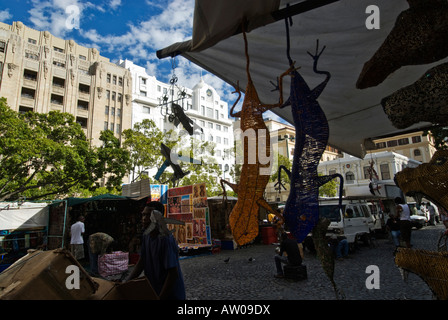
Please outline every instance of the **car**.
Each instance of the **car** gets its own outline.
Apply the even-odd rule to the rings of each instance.
[[[410,218],[412,223],[412,227],[417,228],[415,229],[420,229],[428,224],[428,218],[429,218],[425,212],[421,210],[420,206],[415,203],[411,202],[412,203],[407,203],[410,209],[411,213],[411,214]]]
[[[319,200],[319,214],[321,218],[328,218],[331,222],[328,228],[328,232],[329,234],[333,233],[339,235],[344,235],[349,243],[352,244],[359,239],[365,239],[369,237],[374,224],[369,207],[367,202],[363,200],[352,200],[346,198],[342,200],[342,206],[340,209],[338,200],[334,199],[325,199],[323,198]],[[347,214],[347,209],[352,209],[352,215]]]

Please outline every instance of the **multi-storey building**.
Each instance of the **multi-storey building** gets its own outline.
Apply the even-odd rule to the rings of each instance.
[[[434,144],[434,139],[431,133],[423,134],[423,131],[406,133],[391,137],[387,137],[379,139],[375,139],[373,142],[375,143],[377,149],[369,151],[371,153],[375,153],[385,151],[389,151],[404,155],[405,156],[423,163],[428,163],[436,151]]]
[[[72,114],[81,125],[93,145],[100,145],[100,131],[107,129],[113,130],[117,138],[121,138],[121,131],[131,127],[131,76],[129,71],[110,62],[108,58],[101,56],[97,49],[84,47],[77,44],[72,40],[66,40],[53,36],[47,31],[38,31],[25,26],[22,22],[18,21],[9,25],[0,22],[0,97],[5,97],[9,106],[14,110],[21,112],[32,111],[42,113],[57,110]]]
[[[153,76],[148,75],[145,69],[128,60],[119,60],[118,65],[128,70],[132,76],[132,125],[147,119],[153,120],[158,128],[165,132],[173,129],[177,132],[190,137],[184,132],[180,132],[184,127],[180,124],[176,127],[169,115],[171,108],[169,103],[172,99],[177,100],[183,91],[184,99],[177,102],[183,106],[185,114],[203,131],[198,129],[194,133],[195,138],[202,141],[209,141],[215,143],[214,158],[224,174],[216,179],[223,178],[233,181],[230,172],[236,160],[231,150],[234,144],[232,121],[228,115],[228,104],[222,100],[214,88],[207,84],[202,80],[191,89],[183,87],[179,84],[175,85],[159,81]],[[163,97],[167,97],[168,109],[162,107]],[[155,174],[154,169],[149,172],[149,176]],[[139,170],[147,171],[146,167]]]

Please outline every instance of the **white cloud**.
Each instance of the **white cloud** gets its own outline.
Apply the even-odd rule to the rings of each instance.
[[[9,9],[4,9],[6,10],[0,10],[0,22],[6,22],[4,21],[8,20],[12,18],[12,16],[9,11]]]
[[[119,6],[121,6],[122,3],[121,0],[111,0],[109,4],[109,5],[112,10],[116,10]]]

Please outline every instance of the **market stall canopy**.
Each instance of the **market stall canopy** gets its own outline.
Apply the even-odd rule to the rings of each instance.
[[[20,230],[37,228],[46,227],[48,223],[49,207],[47,203],[35,203],[31,202],[17,203],[0,202],[0,230]]]
[[[196,0],[192,40],[174,44],[157,52],[159,58],[171,57],[180,55],[219,77],[235,87],[238,80],[242,91],[246,86],[247,82],[245,70],[246,64],[241,26],[243,16],[248,20],[247,25],[251,75],[262,103],[275,103],[278,99],[278,91],[272,91],[273,87],[271,81],[276,82],[276,78],[288,68],[286,48],[285,16],[292,15],[293,24],[290,28],[291,36],[291,56],[303,77],[311,89],[324,80],[324,76],[313,72],[313,62],[307,51],[314,52],[317,40],[326,48],[319,61],[318,69],[331,72],[332,78],[318,100],[328,119],[330,130],[329,144],[345,152],[362,158],[367,150],[374,146],[370,139],[428,127],[431,123],[421,122],[400,130],[393,126],[383,110],[381,100],[399,89],[415,82],[430,68],[442,62],[421,65],[405,66],[394,72],[379,85],[363,89],[357,89],[356,84],[365,63],[370,60],[392,30],[399,14],[410,7],[406,0],[310,0],[303,1],[282,0]],[[380,29],[367,29],[373,12],[365,9],[372,5],[378,7]],[[274,113],[292,124],[293,120],[290,107],[273,109]],[[285,79],[284,93],[286,98],[289,91],[289,79]]]

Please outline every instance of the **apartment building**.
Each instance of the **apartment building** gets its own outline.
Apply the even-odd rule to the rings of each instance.
[[[216,179],[222,178],[233,181],[230,172],[235,163],[235,158],[231,150],[234,144],[232,121],[228,114],[228,103],[222,100],[216,90],[201,79],[193,88],[187,88],[178,83],[174,84],[161,82],[147,73],[144,67],[139,66],[128,60],[120,60],[117,64],[130,72],[132,80],[132,117],[131,121],[132,126],[145,119],[152,119],[158,128],[165,132],[172,130],[183,136],[189,137],[181,124],[176,127],[172,121],[170,101],[174,100],[183,107],[185,114],[203,131],[197,130],[193,133],[197,140],[214,142],[215,146],[214,159],[224,174]],[[162,106],[165,97],[167,104]],[[149,176],[156,172],[148,171]],[[146,167],[139,170],[147,171]]]
[[[79,45],[72,40],[66,40],[53,36],[47,31],[38,31],[26,26],[18,20],[9,25],[0,22],[0,97],[5,97],[9,106],[16,111],[23,112],[30,111],[45,113],[55,110],[72,114],[85,131],[87,138],[91,140],[92,145],[100,145],[99,137],[102,130],[109,129],[115,133],[116,137],[121,138],[121,131],[131,127],[131,85],[132,79],[129,71],[110,62],[108,58],[101,56],[96,48],[88,48]]]
[[[373,140],[377,149],[368,151],[368,153],[375,153],[385,151],[389,151],[403,155],[411,159],[424,163],[428,163],[436,151],[434,144],[434,139],[431,133],[423,134],[423,131],[419,131],[415,132],[406,133],[395,136],[378,139]]]

